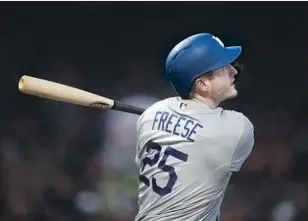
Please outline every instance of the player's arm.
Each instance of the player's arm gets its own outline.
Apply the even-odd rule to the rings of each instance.
[[[231,171],[234,172],[238,172],[241,168],[243,164],[250,154],[253,148],[254,144],[254,128],[252,124],[249,120],[248,118],[244,117],[244,127],[243,132],[235,149],[234,150],[232,157],[231,164]]]

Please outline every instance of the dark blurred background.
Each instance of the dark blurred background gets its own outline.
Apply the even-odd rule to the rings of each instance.
[[[245,64],[247,71],[239,85],[239,98],[222,103],[223,107],[244,112],[254,122],[256,134],[256,146],[240,173],[233,177],[223,203],[222,221],[307,221],[308,143],[308,91],[307,82],[308,22],[307,3],[267,2],[180,2],[73,2],[0,2],[0,46],[1,106],[0,110],[1,148],[1,184],[0,221],[132,221],[136,213],[136,177],[134,159],[136,138],[134,129],[137,116],[113,111],[94,109],[40,99],[19,93],[17,87],[18,79],[25,74],[70,85],[139,106],[146,107],[157,100],[176,95],[163,77],[164,62],[169,50],[182,39],[199,32],[209,32],[215,34],[227,45],[243,45],[243,52],[240,61]]]

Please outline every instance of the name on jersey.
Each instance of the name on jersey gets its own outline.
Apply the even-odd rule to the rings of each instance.
[[[154,122],[153,120],[152,130],[159,130],[174,134],[175,135],[180,136],[194,143],[194,139],[192,137],[196,134],[198,129],[203,127],[202,125],[189,118],[165,111],[157,111],[155,115]]]

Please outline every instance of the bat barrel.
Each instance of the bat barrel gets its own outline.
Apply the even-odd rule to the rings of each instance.
[[[114,101],[113,99],[108,98],[83,90],[70,86],[54,82],[33,77],[24,75],[18,82],[18,87],[20,92],[52,100],[74,104],[79,105],[98,108],[107,109],[111,109],[129,113],[141,115],[145,110],[145,109],[122,103]]]

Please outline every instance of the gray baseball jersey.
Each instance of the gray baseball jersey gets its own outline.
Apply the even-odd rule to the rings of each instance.
[[[220,208],[226,188],[232,173],[238,171],[251,152],[254,144],[254,131],[252,123],[241,113],[220,108],[212,109],[201,103],[190,100],[183,100],[178,97],[173,97],[155,103],[140,116],[137,123],[137,148],[135,161],[139,169],[138,204],[139,208],[135,221],[214,221],[219,220]]]

